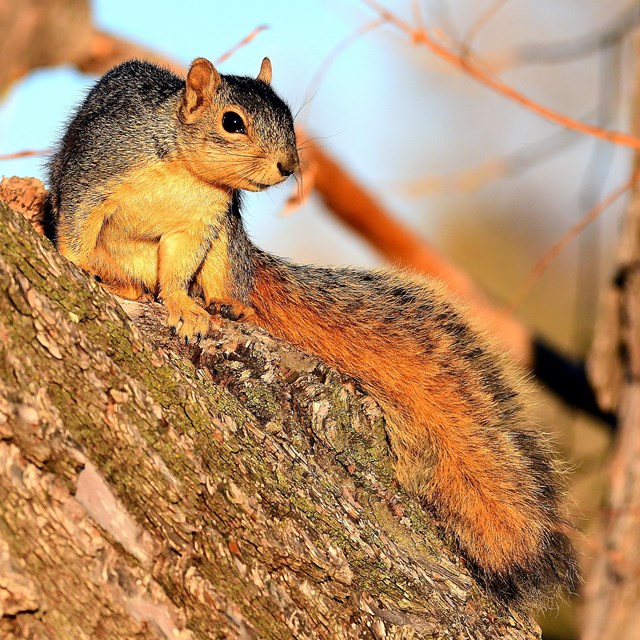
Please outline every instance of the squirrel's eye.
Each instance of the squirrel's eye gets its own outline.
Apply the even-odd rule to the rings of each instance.
[[[224,113],[222,119],[222,125],[225,130],[230,133],[246,133],[245,126],[243,120],[241,116],[235,112],[231,111]]]

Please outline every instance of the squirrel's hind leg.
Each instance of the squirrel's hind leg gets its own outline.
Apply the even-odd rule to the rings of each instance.
[[[88,210],[81,206],[75,215],[63,214],[57,230],[57,247],[61,254],[85,271],[97,278],[103,287],[115,295],[131,300],[154,300],[157,287],[157,243],[131,240],[118,233],[109,223],[114,211],[105,200],[98,206]]]
[[[106,290],[115,295],[128,300],[143,302],[151,302],[155,299],[155,295],[145,290],[145,289],[141,284],[135,283],[107,283],[102,280],[101,284]]]
[[[99,247],[85,264],[79,265],[97,278],[105,289],[114,295],[130,300],[147,302],[155,299],[155,294],[150,292],[141,279],[135,277],[118,258],[104,249]]]

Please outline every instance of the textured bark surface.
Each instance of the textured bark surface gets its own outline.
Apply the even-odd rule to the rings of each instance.
[[[227,325],[218,338],[197,347],[181,347],[166,334],[159,305],[128,305],[146,339],[125,319],[116,302],[59,256],[17,216],[2,207],[0,329],[2,361],[0,420],[0,630],[2,637],[82,638],[111,637],[396,637],[538,637],[531,623],[491,606],[435,534],[419,508],[395,487],[381,417],[371,401],[321,364],[257,332]]]
[[[594,342],[590,360],[590,373],[603,408],[617,411],[619,431],[611,462],[609,484],[604,512],[601,545],[594,553],[596,559],[585,589],[584,640],[638,640],[640,636],[640,308],[640,188],[637,184],[631,194],[619,241],[617,261],[617,276],[605,295],[605,306]],[[635,97],[632,128],[635,134],[640,134],[640,66],[636,59]],[[640,167],[640,158],[636,153],[635,168]],[[640,42],[636,37],[636,55]]]
[[[345,379],[313,359],[249,327],[226,324],[218,334],[197,347],[180,345],[164,328],[162,306],[126,304],[132,323],[115,300],[63,258],[18,215],[0,202],[0,638],[332,638],[540,638],[533,620],[490,602],[436,532],[426,513],[395,484],[382,418],[377,406]]]

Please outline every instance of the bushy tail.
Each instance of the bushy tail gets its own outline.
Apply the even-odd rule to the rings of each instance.
[[[562,481],[543,437],[531,429],[516,377],[440,286],[428,280],[393,271],[366,271],[292,265],[255,250],[251,300],[258,323],[274,334],[323,359],[329,365],[358,380],[384,408],[399,481],[421,499],[453,537],[479,577],[499,598],[531,604],[553,597],[561,585],[573,590],[577,580],[576,562],[560,507]]]
[[[569,534],[572,528],[561,515],[562,481],[550,451],[540,435],[512,424],[490,425],[486,430],[466,429],[459,424],[437,425],[432,412],[427,416],[404,409],[400,415],[396,407],[386,405],[387,426],[397,458],[396,471],[400,482],[411,492],[420,498],[446,532],[452,536],[473,572],[491,593],[500,599],[524,606],[541,606],[555,598],[562,587],[574,592],[579,580],[577,563]]]

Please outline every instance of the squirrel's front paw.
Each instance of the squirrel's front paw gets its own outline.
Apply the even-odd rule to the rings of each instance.
[[[196,303],[190,299],[186,302],[168,301],[164,301],[168,311],[168,325],[171,329],[172,333],[176,334],[187,343],[192,339],[199,341],[209,333],[211,318],[210,314]]]
[[[215,299],[210,301],[206,306],[212,313],[233,321],[244,322],[250,320],[255,314],[253,308],[245,305],[237,300],[227,299]]]

